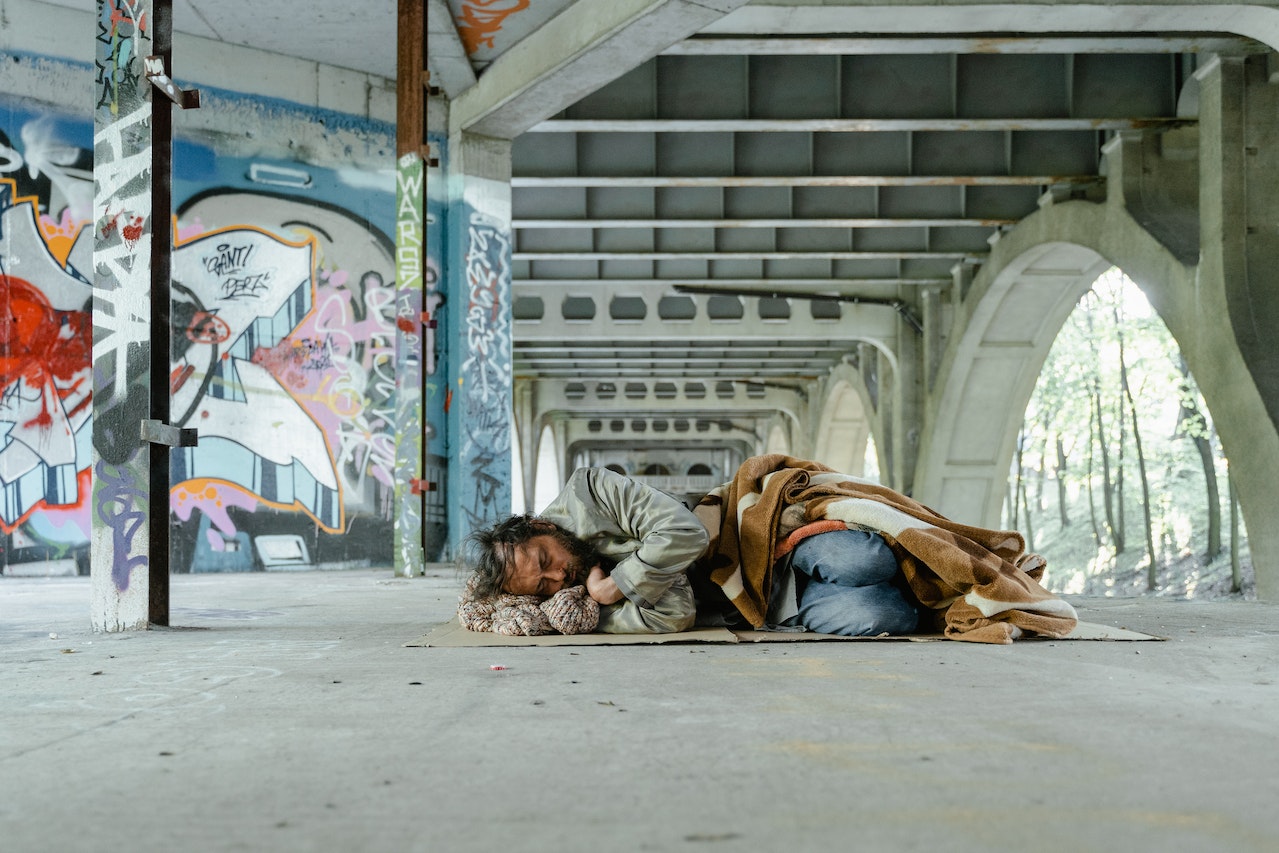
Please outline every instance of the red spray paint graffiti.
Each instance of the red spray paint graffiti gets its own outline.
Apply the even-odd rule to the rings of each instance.
[[[21,278],[0,274],[0,383],[0,420],[9,423],[7,442],[17,441],[48,462],[74,461],[74,441],[71,423],[92,404],[88,370],[91,358],[91,321],[87,312],[56,310],[41,291]],[[33,508],[29,508],[17,519],[6,519],[0,514],[0,529],[10,533],[20,525]]]

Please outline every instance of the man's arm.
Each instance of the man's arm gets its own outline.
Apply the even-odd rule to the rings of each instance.
[[[643,608],[650,608],[704,551],[708,541],[708,534],[693,513],[674,497],[640,482],[606,469],[589,469],[586,482],[595,506],[615,527],[615,536],[628,541],[629,553],[619,559],[609,578],[626,599]]]
[[[623,599],[624,595],[611,576],[605,574],[600,565],[595,565],[590,571],[585,583],[589,594],[597,603],[605,605],[617,603]]]
[[[593,586],[588,578],[588,591],[601,603],[614,595],[613,585],[622,596],[639,607],[651,609],[707,546],[708,535],[698,519],[680,502],[668,494],[604,468],[585,468],[574,471],[560,495],[540,515],[588,541],[603,555],[617,561],[605,584],[597,575]]]

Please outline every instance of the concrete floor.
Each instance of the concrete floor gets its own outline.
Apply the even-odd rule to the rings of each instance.
[[[129,851],[743,851],[794,850],[1270,851],[1279,849],[1279,608],[1261,603],[1074,598],[1086,620],[1167,636],[1168,642],[1028,642],[1000,648],[944,641],[493,649],[402,647],[451,615],[458,583],[451,569],[435,568],[424,578],[396,579],[387,571],[174,576],[172,629],[98,636],[88,630],[88,579],[0,579],[0,849],[7,853]]]

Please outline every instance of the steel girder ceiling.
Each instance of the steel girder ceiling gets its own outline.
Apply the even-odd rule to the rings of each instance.
[[[557,387],[554,406],[539,413],[592,421],[676,418],[760,425],[774,413],[747,393],[763,386],[805,389],[842,361],[855,363],[868,345],[892,354],[904,335],[919,335],[927,297],[946,305],[952,290],[980,266],[997,234],[1036,210],[1042,196],[1078,197],[1101,192],[1101,145],[1118,132],[1192,123],[1178,101],[1202,51],[1249,52],[1260,48],[1243,38],[1215,33],[1020,35],[995,32],[946,35],[852,33],[794,34],[760,32],[756,15],[749,30],[733,31],[731,14],[712,28],[675,44],[519,135],[513,142],[514,371],[518,381]],[[700,408],[684,389],[732,389]],[[560,393],[565,382],[575,384],[574,400]]]

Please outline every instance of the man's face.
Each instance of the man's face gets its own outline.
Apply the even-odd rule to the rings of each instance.
[[[564,588],[580,583],[586,568],[580,556],[573,553],[561,538],[548,533],[534,536],[522,544],[514,547],[510,570],[503,587],[509,594],[550,596]]]

